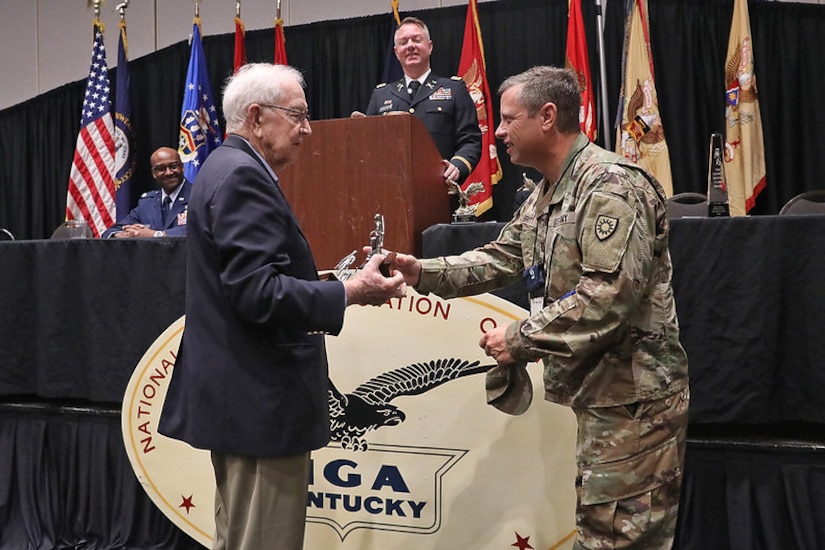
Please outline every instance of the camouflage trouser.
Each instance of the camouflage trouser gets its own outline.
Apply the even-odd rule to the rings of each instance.
[[[578,475],[576,482],[577,500],[576,519],[578,534],[573,550],[671,549],[675,533],[682,477],[688,415],[689,390],[685,389],[661,400],[611,408],[574,409],[578,423],[577,457]]]

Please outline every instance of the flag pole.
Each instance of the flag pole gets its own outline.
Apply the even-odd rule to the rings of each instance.
[[[277,0],[276,5],[276,20],[280,20],[281,18],[281,0]]]
[[[126,8],[128,8],[128,5],[130,0],[123,0],[122,2],[117,5],[115,9],[119,14],[121,20],[123,21],[125,20],[125,16]]]
[[[116,6],[115,10],[119,13],[120,21],[119,26],[121,30],[121,34],[125,37],[124,32],[126,25],[125,17],[126,11],[130,0],[124,0]],[[128,53],[128,43],[124,40],[124,47]]]
[[[606,69],[604,39],[604,23],[603,4],[606,11],[606,6],[607,0],[595,0],[597,16],[597,23],[598,31],[597,33],[599,52],[600,86],[601,94],[601,105],[603,124],[603,128],[602,135],[605,149],[612,150],[610,138],[611,132],[609,120],[607,93]]]
[[[241,0],[236,0],[235,5],[235,16],[236,18],[240,18],[241,14]]]

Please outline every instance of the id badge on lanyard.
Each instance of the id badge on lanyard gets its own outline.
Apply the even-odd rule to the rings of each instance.
[[[524,285],[529,297],[530,307],[530,316],[534,315],[541,311],[544,306],[545,284],[545,270],[543,265],[534,264],[525,270],[523,274],[523,279]]]

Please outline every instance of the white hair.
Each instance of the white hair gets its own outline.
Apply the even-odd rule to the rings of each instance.
[[[236,132],[242,128],[245,121],[248,108],[252,103],[269,104],[278,104],[282,97],[282,83],[288,80],[294,80],[304,88],[305,84],[302,74],[296,69],[290,66],[266,63],[251,63],[243,66],[233,75],[228,78],[223,93],[223,109],[227,133]]]

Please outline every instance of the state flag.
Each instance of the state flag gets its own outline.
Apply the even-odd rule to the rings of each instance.
[[[134,149],[134,130],[132,120],[132,114],[130,74],[128,59],[128,45],[125,19],[121,19],[119,40],[114,122],[115,133],[116,193],[116,218],[120,219],[128,215],[132,208],[131,191],[131,182],[136,166],[136,155]]]

